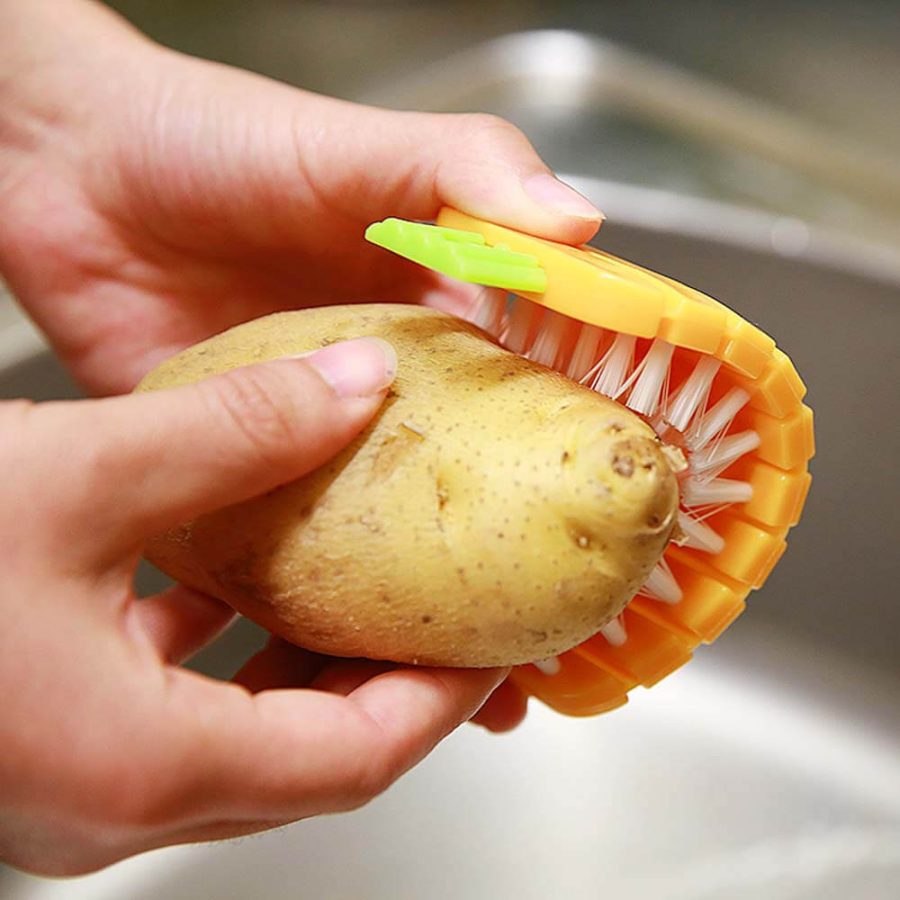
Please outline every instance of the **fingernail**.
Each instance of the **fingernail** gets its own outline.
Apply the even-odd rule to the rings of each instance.
[[[540,173],[531,176],[524,180],[523,187],[527,194],[538,204],[555,212],[586,219],[603,220],[604,214],[573,188],[548,173]]]
[[[398,362],[394,348],[387,342],[379,338],[366,337],[333,344],[303,357],[333,389],[339,397],[348,398],[373,396],[385,390],[393,381],[396,375]]]

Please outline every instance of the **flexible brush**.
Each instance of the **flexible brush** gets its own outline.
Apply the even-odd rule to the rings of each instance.
[[[563,655],[515,668],[512,677],[521,688],[561,712],[586,716],[621,706],[634,686],[650,686],[689,660],[696,645],[711,642],[743,611],[748,592],[761,586],[784,551],[786,533],[799,519],[810,483],[808,463],[814,452],[812,411],[801,402],[806,389],[791,362],[767,335],[722,304],[689,287],[588,246],[575,248],[530,236],[445,208],[434,225],[389,219],[368,227],[366,239],[447,275],[484,286],[470,319],[511,351],[552,368],[631,409],[655,428],[680,479],[679,531],[639,592],[597,635]]]

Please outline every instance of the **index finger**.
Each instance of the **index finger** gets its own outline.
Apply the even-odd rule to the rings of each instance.
[[[182,760],[170,791],[183,800],[179,824],[292,821],[312,815],[356,808],[380,793],[425,756],[456,727],[472,717],[507,674],[507,670],[401,668],[378,675],[345,696],[308,689],[263,691],[252,696],[236,686],[214,682],[186,671],[174,672],[176,689],[170,693],[169,721],[179,730],[169,744]]]

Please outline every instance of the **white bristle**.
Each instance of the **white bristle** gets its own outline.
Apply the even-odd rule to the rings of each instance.
[[[737,414],[749,400],[749,394],[741,388],[734,387],[726,394],[691,427],[685,436],[686,445],[692,450],[700,450],[718,435],[727,429]]]
[[[545,675],[550,676],[558,674],[561,670],[561,663],[557,657],[551,657],[546,659],[536,661],[532,664]]]
[[[621,393],[632,368],[635,345],[635,337],[618,332],[612,345],[594,369],[595,373],[590,386],[596,391],[615,400]]]
[[[713,478],[705,481],[692,476],[684,481],[682,487],[682,499],[685,507],[696,507],[708,505],[724,505],[747,502],[752,499],[753,489],[750,483],[742,481],[723,478]]]
[[[665,397],[671,359],[674,346],[664,341],[655,338],[647,353],[628,381],[633,383],[626,405],[637,413],[647,416],[654,415],[659,405],[661,396]]]
[[[760,443],[760,437],[756,431],[749,430],[723,437],[710,446],[696,452],[689,457],[689,467],[694,476],[705,475],[705,480],[713,479],[717,475],[738,459],[757,448]]]
[[[581,329],[566,373],[567,377],[580,382],[594,365],[603,333],[602,329],[593,325],[584,325]]]
[[[712,357],[701,356],[678,388],[670,394],[668,386],[675,346],[655,338],[641,361],[635,366],[636,338],[631,335],[606,331],[594,325],[581,325],[576,336],[569,329],[577,327],[570,318],[517,299],[505,314],[506,305],[493,295],[483,297],[474,321],[488,330],[505,320],[504,344],[512,351],[558,370],[607,397],[619,400],[639,414],[648,417],[664,441],[671,428],[682,434],[689,467],[681,487],[683,505],[677,516],[681,535],[676,544],[716,556],[725,548],[725,539],[703,521],[731,505],[752,500],[752,485],[744,481],[719,477],[730,465],[760,445],[759,433],[750,429],[729,435],[735,418],[751,398],[747,391],[734,386],[708,409],[709,399],[722,364]],[[681,601],[683,590],[664,559],[652,569],[639,594],[669,605]],[[628,640],[622,617],[617,617],[599,631],[610,645],[618,648]],[[560,671],[560,662],[556,657],[533,663],[543,674],[554,675]]]
[[[676,604],[681,600],[683,593],[678,583],[664,559],[654,567],[641,590],[640,593],[668,604]]]
[[[565,316],[551,310],[546,310],[544,314],[538,334],[528,355],[534,361],[549,367],[554,367],[558,365],[563,351],[566,332],[572,320]]]
[[[720,368],[720,362],[713,357],[701,357],[691,374],[669,400],[668,407],[664,414],[665,421],[678,431],[684,433],[687,429],[695,413],[705,407],[713,381]]]
[[[627,634],[622,617],[616,617],[609,622],[600,629],[600,633],[611,646],[618,647],[624,645],[627,640]]]
[[[511,304],[508,316],[508,325],[503,342],[509,350],[520,355],[525,355],[529,348],[537,307],[529,301],[517,299]]]
[[[507,291],[497,288],[483,288],[476,301],[474,314],[472,318],[472,323],[498,338],[503,330],[507,301]]]
[[[710,527],[682,510],[678,512],[678,524],[683,536],[676,542],[681,546],[700,550],[714,555],[720,553],[725,545],[724,539]]]

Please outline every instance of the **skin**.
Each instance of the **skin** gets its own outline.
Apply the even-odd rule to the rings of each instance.
[[[371,334],[390,341],[400,359],[399,373],[376,420],[348,448],[307,477],[256,499],[192,521],[150,544],[150,559],[179,581],[218,596],[271,631],[299,645],[325,653],[445,666],[509,666],[557,655],[589,638],[623,609],[660,558],[676,522],[678,488],[653,429],[626,408],[546,368],[503,349],[473,325],[437,311],[393,304],[364,304],[277,314],[238,326],[166,361],[140,384],[143,389],[163,389],[276,355],[308,352],[335,341]]]
[[[138,602],[131,585],[135,564],[149,535],[190,517],[252,496],[299,476],[337,453],[369,420],[384,399],[381,387],[364,397],[340,397],[312,363],[282,360],[160,396],[121,397],[54,404],[0,403],[0,467],[5,474],[0,511],[0,678],[8,687],[0,700],[0,858],[48,875],[86,872],[154,846],[245,834],[310,815],[355,807],[385,788],[455,726],[473,716],[495,731],[511,727],[524,715],[524,699],[495,671],[416,670],[323,658],[274,641],[229,683],[212,682],[177,666],[229,623],[230,609],[185,587]],[[392,113],[335,101],[156,47],[99,4],[74,0],[0,0],[0,272],[77,380],[94,396],[127,392],[158,360],[232,325],[278,309],[377,299],[460,308],[469,295],[361,242],[364,225],[389,215],[428,219],[443,203],[555,240],[577,243],[590,239],[602,217],[571,193],[548,194],[547,169],[518,130],[492,117]],[[385,385],[385,367],[371,360],[372,384]]]

